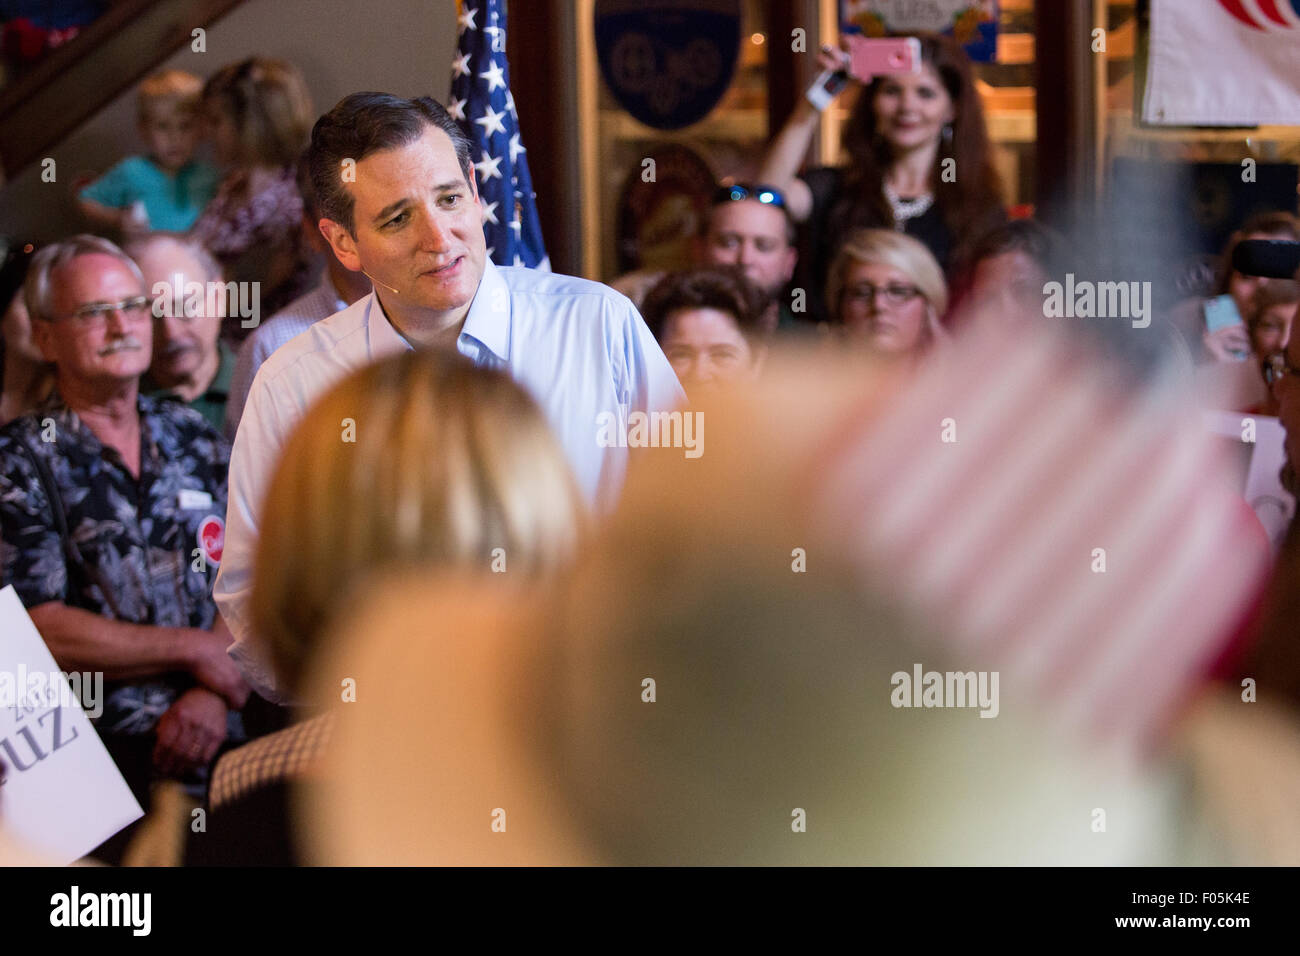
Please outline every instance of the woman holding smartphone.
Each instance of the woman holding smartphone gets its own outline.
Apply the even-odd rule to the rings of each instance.
[[[1233,267],[1233,256],[1238,244],[1245,240],[1300,240],[1300,221],[1291,213],[1278,210],[1266,210],[1253,215],[1230,237],[1220,261],[1221,265],[1213,296],[1205,300],[1200,309],[1204,317],[1203,340],[1205,358],[1217,361],[1242,361],[1248,358],[1253,348],[1249,327],[1256,315],[1251,303],[1255,296],[1268,283],[1266,279],[1241,273]]]
[[[829,264],[847,233],[860,228],[894,228],[923,242],[949,274],[981,234],[1005,221],[1000,180],[992,163],[982,106],[965,53],[954,39],[935,35],[920,36],[921,68],[917,73],[889,73],[873,77],[859,95],[844,129],[842,144],[848,160],[846,166],[816,168],[797,175],[822,116],[810,100],[802,98],[766,156],[759,179],[784,192],[789,212],[797,222],[806,223],[810,244],[804,259],[806,287],[823,290]],[[823,46],[818,63],[831,72],[848,69],[847,55]],[[825,318],[825,303],[813,303],[820,318]]]

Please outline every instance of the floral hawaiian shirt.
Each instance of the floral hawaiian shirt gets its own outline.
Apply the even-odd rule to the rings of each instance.
[[[143,625],[210,629],[217,611],[211,594],[224,538],[229,444],[198,414],[174,399],[140,396],[141,440],[140,476],[134,479],[117,450],[106,448],[55,393],[41,408],[0,428],[0,585],[11,584],[26,607],[57,601],[110,618]],[[106,683],[104,713],[96,722],[101,734],[143,734],[152,732],[160,716],[193,680],[185,673]],[[69,540],[63,538],[35,457],[44,463],[62,501]]]

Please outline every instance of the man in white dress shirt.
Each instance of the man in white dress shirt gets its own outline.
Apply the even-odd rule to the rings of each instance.
[[[282,699],[264,650],[251,630],[249,610],[260,509],[282,446],[309,405],[348,372],[406,347],[454,348],[477,364],[506,369],[538,402],[566,451],[579,485],[599,511],[611,506],[621,486],[628,457],[627,443],[603,440],[611,417],[624,424],[631,414],[671,410],[685,399],[673,371],[631,302],[600,283],[521,268],[499,267],[488,261],[468,136],[430,97],[411,100],[373,92],[347,96],[315,124],[310,151],[312,179],[322,217],[318,225],[340,263],[371,278],[375,291],[279,348],[263,365],[253,383],[232,451],[225,547],[214,596],[236,640],[229,651],[256,690],[271,699]]]

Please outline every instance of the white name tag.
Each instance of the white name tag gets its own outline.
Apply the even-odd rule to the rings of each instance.
[[[193,510],[207,508],[212,505],[212,496],[204,491],[192,489],[182,489],[179,493],[178,505],[181,510]]]

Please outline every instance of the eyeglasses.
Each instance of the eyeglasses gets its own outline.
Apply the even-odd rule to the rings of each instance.
[[[714,205],[730,202],[751,199],[763,204],[774,206],[781,209],[785,209],[786,204],[784,196],[777,190],[769,186],[739,183],[731,185],[719,187],[714,196]]]
[[[861,305],[872,303],[880,295],[888,306],[900,306],[910,301],[922,292],[917,286],[892,283],[886,286],[877,286],[871,283],[862,283],[845,289],[843,295],[850,304]]]
[[[1283,352],[1276,352],[1267,357],[1264,361],[1262,367],[1263,374],[1266,384],[1272,386],[1289,376],[1300,376],[1300,370],[1290,365]]]
[[[66,318],[74,320],[79,326],[88,330],[98,330],[104,327],[109,316],[115,312],[121,312],[128,320],[139,321],[149,315],[149,300],[147,296],[138,296],[115,303],[91,303],[72,313],[54,318],[58,319]]]

